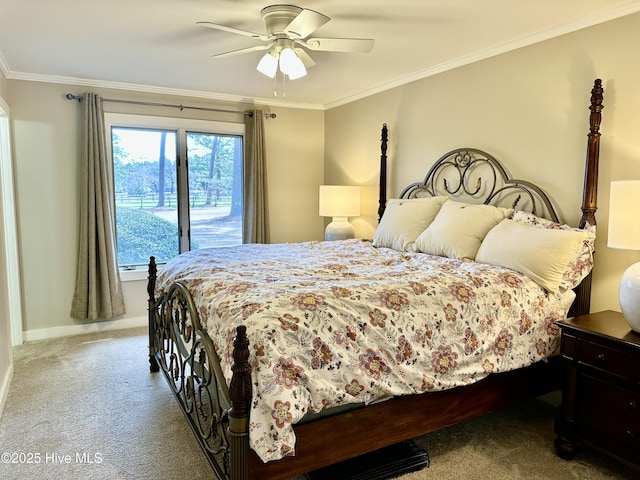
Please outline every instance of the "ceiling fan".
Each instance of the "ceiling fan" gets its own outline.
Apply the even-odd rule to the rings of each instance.
[[[369,53],[374,45],[374,39],[354,38],[331,38],[309,37],[313,32],[331,20],[328,16],[318,12],[292,5],[271,5],[262,9],[261,13],[265,26],[266,33],[262,34],[205,21],[197,22],[197,24],[214,29],[245,36],[264,42],[263,44],[213,55],[214,59],[257,51],[267,51],[258,64],[257,70],[273,79],[279,66],[281,72],[292,80],[306,75],[306,68],[316,64],[304,49],[319,51]]]

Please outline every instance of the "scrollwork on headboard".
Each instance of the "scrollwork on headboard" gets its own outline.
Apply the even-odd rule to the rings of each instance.
[[[558,222],[558,216],[549,198],[540,188],[528,181],[511,179],[499,161],[489,154],[481,150],[473,148],[459,148],[449,152],[440,158],[429,170],[423,182],[417,182],[405,187],[399,198],[411,198],[444,195],[470,203],[482,203],[528,211],[534,214]]]

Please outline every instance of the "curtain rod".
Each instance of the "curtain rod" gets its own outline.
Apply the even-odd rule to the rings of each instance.
[[[128,100],[102,98],[102,101],[117,103],[164,107],[170,107],[179,108],[181,111],[185,109],[191,109],[195,110],[208,111],[239,114],[253,116],[253,112],[247,111],[240,111],[220,109],[204,107],[189,106],[183,105],[150,102],[147,102]],[[71,93],[67,93],[64,97],[68,100],[75,100],[82,101],[83,95],[75,95]],[[264,113],[265,118],[276,118],[276,113]]]

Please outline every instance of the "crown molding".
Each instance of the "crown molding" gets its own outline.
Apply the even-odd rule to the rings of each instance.
[[[10,70],[3,55],[1,51],[0,52],[0,72],[6,77],[4,78],[9,78],[9,74]]]
[[[324,106],[317,104],[280,102],[265,98],[252,98],[206,91],[191,90],[140,84],[129,83],[61,76],[47,75],[19,72],[5,72],[6,79],[81,86],[97,88],[104,88],[178,96],[245,104],[287,108],[314,110],[322,110]]]

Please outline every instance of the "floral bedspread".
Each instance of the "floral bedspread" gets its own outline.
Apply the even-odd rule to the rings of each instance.
[[[559,301],[522,274],[503,268],[416,253],[398,252],[384,248],[377,249],[364,239],[343,241],[241,246],[198,250],[181,255],[164,266],[157,283],[159,292],[175,281],[184,282],[191,292],[204,325],[218,352],[228,384],[231,378],[232,342],[237,324],[245,324],[250,338],[253,390],[250,418],[250,445],[265,463],[295,453],[295,436],[292,426],[308,413],[350,403],[366,403],[389,397],[453,388],[478,381],[491,373],[527,366],[556,352],[559,344],[559,328],[553,323],[566,315]]]

